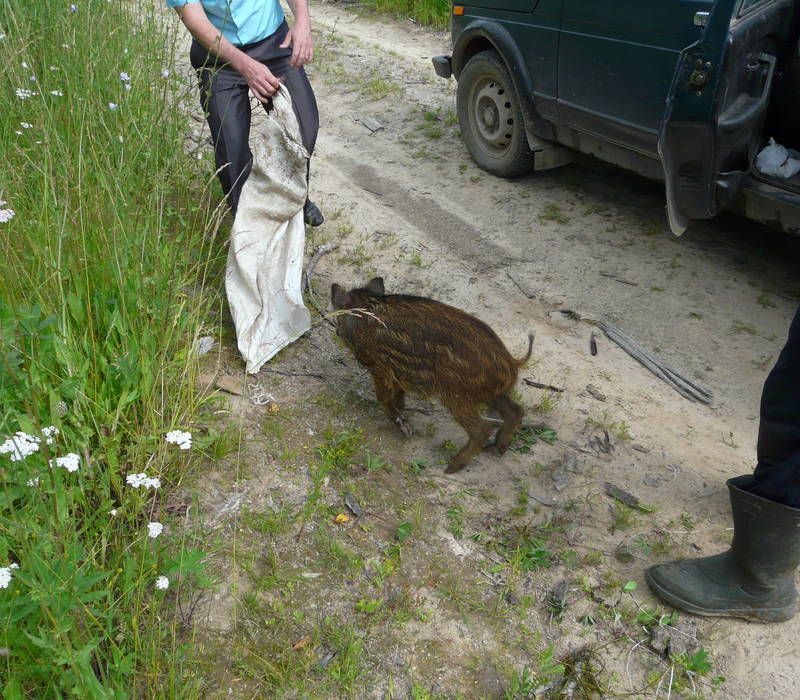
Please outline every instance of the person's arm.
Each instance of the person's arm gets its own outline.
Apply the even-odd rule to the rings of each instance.
[[[286,0],[294,15],[295,21],[280,48],[292,47],[292,56],[290,62],[292,66],[300,66],[310,63],[313,57],[313,39],[311,33],[311,24],[308,0]]]
[[[264,103],[279,89],[280,81],[265,65],[251,58],[228,41],[209,20],[201,3],[194,1],[175,8],[181,20],[193,37],[205,48],[229,64],[243,76],[255,96]],[[307,0],[296,0],[306,4],[307,12]]]

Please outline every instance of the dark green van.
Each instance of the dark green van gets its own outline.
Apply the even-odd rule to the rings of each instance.
[[[784,146],[800,148],[800,3],[793,0],[474,0],[452,6],[452,55],[433,58],[437,75],[458,79],[457,107],[463,138],[477,165],[499,176],[510,177],[567,163],[576,150],[665,182],[669,222],[674,233],[682,233],[692,219],[708,219],[726,208],[790,232],[800,232],[800,173],[790,178],[767,175],[755,168],[756,156],[772,136]]]

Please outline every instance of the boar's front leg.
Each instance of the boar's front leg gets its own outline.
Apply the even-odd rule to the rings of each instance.
[[[372,374],[377,399],[381,404],[390,422],[398,426],[399,428],[406,437],[410,437],[412,433],[409,425],[403,417],[401,411],[403,410],[405,402],[405,393],[391,381],[392,380],[377,371]]]
[[[466,431],[468,435],[468,441],[450,461],[444,473],[453,473],[461,470],[469,463],[471,459],[483,449],[494,428],[494,424],[481,417],[476,407],[453,402],[448,408],[452,416]]]

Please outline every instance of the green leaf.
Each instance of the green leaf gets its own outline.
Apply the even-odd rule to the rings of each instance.
[[[411,532],[412,527],[410,522],[406,521],[398,525],[395,535],[398,542],[402,543],[408,536]]]
[[[638,585],[636,581],[631,580],[624,584],[623,589],[624,591],[628,591],[628,592],[632,591],[636,589]]]

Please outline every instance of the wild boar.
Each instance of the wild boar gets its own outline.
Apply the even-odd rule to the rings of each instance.
[[[494,440],[500,454],[505,454],[523,417],[523,408],[508,395],[516,384],[518,369],[530,358],[534,337],[530,333],[527,353],[520,359],[513,358],[499,338],[486,323],[456,308],[428,298],[398,294],[385,294],[383,278],[375,277],[364,287],[347,291],[337,284],[332,284],[331,293],[333,309],[346,312],[336,315],[337,333],[353,351],[357,361],[371,372],[377,398],[389,419],[407,436],[412,433],[402,414],[406,393],[438,398],[468,434],[468,441],[450,461],[446,473],[460,471],[481,450],[497,426],[482,416],[478,410],[485,405],[495,410],[503,420]]]

